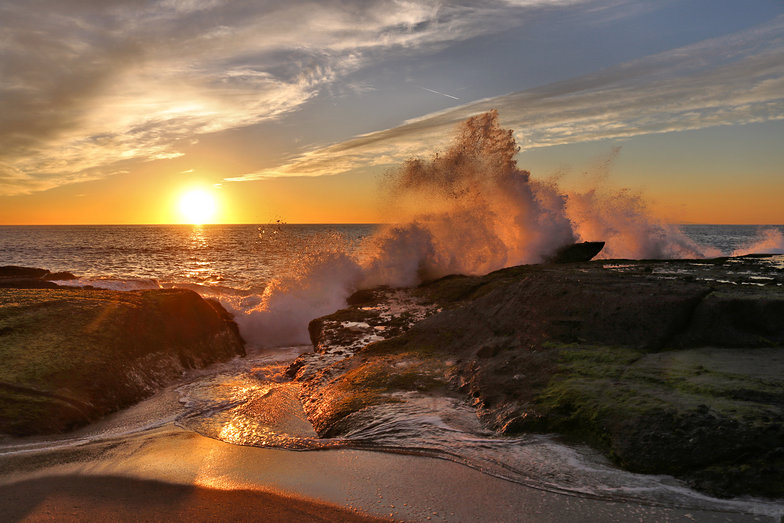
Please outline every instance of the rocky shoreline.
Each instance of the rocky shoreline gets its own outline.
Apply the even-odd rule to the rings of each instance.
[[[0,270],[0,354],[3,364],[0,368],[0,433],[18,436],[62,432],[88,423],[100,417],[138,402],[179,379],[185,369],[196,368],[246,354],[236,324],[218,302],[203,299],[193,291],[178,289],[121,292],[95,289],[59,288],[51,279],[67,279],[65,274],[52,275],[46,270],[3,266]]]
[[[300,356],[289,368],[289,375],[302,385],[301,403],[320,437],[344,436],[373,418],[365,414],[377,406],[404,403],[408,392],[455,398],[471,403],[484,424],[498,433],[553,432],[596,447],[622,468],[638,472],[675,475],[701,491],[720,496],[751,495],[784,498],[784,270],[780,258],[750,257],[692,261],[614,261],[514,267],[480,277],[450,276],[410,290],[375,289],[354,294],[348,308],[310,322],[314,352]]]
[[[553,432],[573,441],[590,444],[620,466],[631,471],[675,476],[712,495],[784,498],[784,260],[780,257],[746,257],[709,260],[647,261],[617,260],[513,267],[478,277],[450,276],[410,289],[376,288],[352,294],[345,309],[312,321],[308,327],[315,350],[301,355],[288,367],[287,376],[297,384],[304,412],[320,438],[347,437],[374,422],[373,409],[396,409],[414,398],[442,398],[472,406],[483,425],[501,435]],[[0,433],[15,435],[41,434],[68,430],[130,405],[179,380],[183,371],[245,354],[236,324],[219,304],[182,289],[121,292],[93,289],[51,288],[48,270],[0,268],[0,355],[5,363],[0,371]]]

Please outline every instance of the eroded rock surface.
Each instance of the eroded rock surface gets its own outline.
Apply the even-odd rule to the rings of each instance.
[[[198,367],[244,354],[243,342],[231,317],[218,303],[202,299],[196,292],[180,289],[125,292],[78,289],[0,289],[0,416],[0,433],[18,435],[57,432],[85,424],[101,416],[139,401],[181,376],[183,370]]]
[[[404,357],[380,358],[356,357],[367,345],[398,336],[423,319],[439,311],[439,307],[416,296],[409,290],[384,288],[371,291],[361,291],[349,298],[351,307],[312,321],[309,328],[315,351],[301,355],[288,369],[288,375],[302,384],[302,404],[317,433],[322,437],[342,435],[351,429],[352,419],[364,408],[379,404],[402,401],[394,394],[401,391],[416,390],[438,386],[446,388],[446,380],[442,370],[440,383],[431,376],[432,369],[427,368],[428,363],[420,359],[408,360]],[[438,367],[444,366],[436,361]]]

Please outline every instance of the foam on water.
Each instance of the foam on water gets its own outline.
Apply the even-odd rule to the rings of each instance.
[[[732,256],[739,256],[753,254],[784,254],[784,233],[779,228],[765,228],[760,231],[759,237],[751,243],[733,251]]]
[[[204,378],[179,387],[183,409],[176,424],[206,436],[239,445],[296,450],[319,450],[343,448],[396,452],[442,458],[460,463],[500,478],[544,490],[623,502],[637,502],[662,506],[764,514],[777,517],[784,513],[784,507],[774,502],[750,499],[721,500],[695,492],[673,477],[630,473],[616,468],[597,452],[583,445],[567,444],[552,435],[531,434],[520,437],[501,437],[484,428],[471,407],[461,399],[410,392],[397,394],[395,403],[371,406],[351,415],[363,417],[357,428],[338,438],[319,438],[312,429],[299,402],[299,385],[288,381],[283,373],[286,366],[280,363],[262,365],[251,356],[245,360],[235,362]]]

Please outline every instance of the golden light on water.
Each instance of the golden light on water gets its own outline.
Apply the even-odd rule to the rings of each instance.
[[[188,223],[197,224],[202,224],[207,223],[212,219],[215,214],[216,208],[215,199],[209,192],[199,189],[187,191],[180,199],[179,202],[179,209],[184,221]]]

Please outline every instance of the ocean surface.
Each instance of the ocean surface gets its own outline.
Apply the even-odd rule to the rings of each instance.
[[[34,265],[54,272],[68,271],[85,280],[121,289],[135,285],[145,287],[152,283],[167,284],[190,284],[246,290],[262,288],[270,279],[290,269],[301,257],[314,250],[332,247],[336,244],[353,249],[376,229],[376,225],[305,225],[269,224],[265,225],[154,225],[80,226],[0,226],[0,265]]]
[[[307,321],[341,308],[350,292],[365,284],[405,281],[420,270],[424,258],[443,264],[443,274],[453,269],[450,260],[459,255],[472,253],[472,238],[462,238],[465,251],[452,251],[452,257],[437,257],[439,246],[424,240],[416,227],[392,234],[379,225],[299,225],[275,223],[262,225],[50,226],[0,226],[0,265],[20,265],[74,273],[79,279],[58,283],[124,290],[180,286],[220,300],[234,315],[248,344],[248,356],[189,373],[175,389],[179,399],[176,405],[151,410],[133,421],[123,425],[124,434],[141,433],[171,422],[209,437],[240,445],[301,450],[357,448],[427,455],[456,461],[489,474],[541,489],[618,501],[633,501],[666,506],[780,514],[782,506],[758,500],[718,500],[696,493],[671,477],[634,474],[617,469],[591,448],[565,443],[547,435],[501,438],[481,427],[471,406],[449,398],[408,398],[403,409],[383,408],[374,410],[375,422],[357,433],[338,439],[319,439],[299,406],[297,386],[286,379],[283,371],[298,354],[309,351]],[[670,235],[666,241],[690,246],[691,251],[726,256],[758,252],[784,254],[784,225],[686,225],[656,233]],[[116,428],[109,431],[96,428],[87,438],[95,441],[118,436]],[[508,258],[492,258],[491,268],[500,268]]]
[[[143,288],[186,284],[243,291],[262,290],[271,279],[293,271],[310,254],[327,249],[340,249],[356,255],[363,255],[363,241],[372,236],[379,226],[372,224],[326,225],[273,224],[260,225],[144,225],[74,226],[0,226],[0,265],[34,266],[48,269],[53,272],[68,271],[97,286],[120,289]],[[784,235],[784,225],[682,225],[678,228],[690,239],[699,245],[715,249],[717,255],[727,256],[765,241],[771,230]],[[778,253],[784,246],[776,245],[774,239],[771,252]]]

